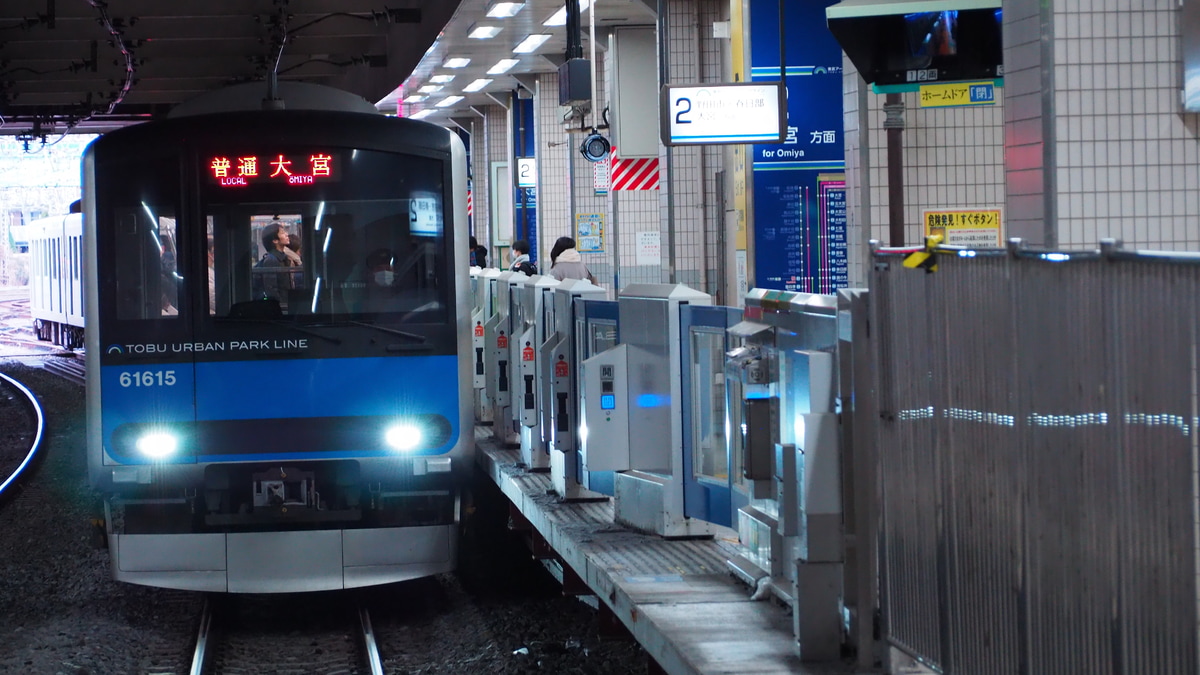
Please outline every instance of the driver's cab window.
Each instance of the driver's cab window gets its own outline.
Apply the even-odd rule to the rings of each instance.
[[[138,207],[117,210],[116,264],[116,302],[118,319],[127,320],[173,318],[178,317],[183,283],[178,260],[176,222],[173,209],[143,203]]]

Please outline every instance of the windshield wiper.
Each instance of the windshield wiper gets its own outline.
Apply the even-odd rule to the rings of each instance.
[[[276,319],[258,318],[245,318],[219,317],[215,320],[220,323],[248,323],[265,324],[283,327],[295,331],[320,338],[339,346],[343,340],[304,327]]]
[[[376,324],[357,321],[349,321],[349,324],[366,327],[393,334],[402,336],[423,344],[428,340],[426,336],[397,329],[381,326]]]

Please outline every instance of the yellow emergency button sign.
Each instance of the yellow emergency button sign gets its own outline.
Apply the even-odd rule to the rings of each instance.
[[[941,235],[943,244],[976,248],[986,248],[1001,247],[1003,243],[1003,227],[1002,210],[998,208],[985,208],[981,209],[955,209],[923,210],[922,215],[925,236]]]

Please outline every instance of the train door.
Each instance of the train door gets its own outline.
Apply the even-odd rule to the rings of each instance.
[[[728,449],[725,407],[725,378],[726,328],[740,320],[741,312],[734,308],[685,305],[681,307],[680,331],[681,335],[683,431],[684,515],[732,528],[732,507],[731,460]]]

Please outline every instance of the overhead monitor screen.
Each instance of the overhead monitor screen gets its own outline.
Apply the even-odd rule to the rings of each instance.
[[[873,15],[852,15],[849,9],[839,11],[840,4],[827,9],[828,26],[865,81],[875,85],[893,85],[988,80],[1003,77],[1001,30],[1001,11],[998,7]]]

